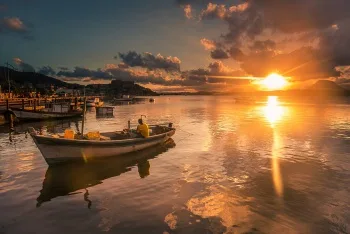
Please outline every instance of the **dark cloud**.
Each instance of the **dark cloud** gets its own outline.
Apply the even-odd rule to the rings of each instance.
[[[114,77],[108,72],[104,71],[101,69],[94,70],[86,68],[80,67],[76,67],[75,66],[74,71],[62,71],[62,70],[57,73],[57,76],[66,77],[71,77],[82,78],[86,77],[102,79],[110,79]]]
[[[64,71],[68,71],[70,69],[66,67],[58,67],[58,69]]]
[[[0,13],[2,11],[6,11],[8,9],[7,5],[3,4],[0,4]]]
[[[324,29],[338,22],[349,18],[350,14],[349,10],[350,8],[350,1],[346,0],[307,0],[309,1],[301,0],[283,0],[285,1],[267,0],[263,1],[259,0],[251,0],[250,3],[256,10],[262,12],[264,15],[265,21],[268,22],[268,26],[275,28],[284,32],[291,33],[304,31],[312,29]]]
[[[221,59],[228,59],[229,57],[229,55],[224,49],[218,48],[216,49],[212,51],[211,51],[210,55],[211,53],[211,58],[220,60]]]
[[[321,33],[319,47],[326,55],[328,59],[332,61],[335,65],[342,66],[350,65],[350,55],[349,51],[350,39],[350,19],[338,24],[334,30],[326,30],[325,32]]]
[[[209,3],[206,8],[201,12],[200,17],[202,20],[209,19],[220,19],[226,22],[228,25],[229,32],[221,36],[228,43],[240,44],[242,37],[246,36],[252,39],[256,36],[262,33],[264,28],[264,24],[262,16],[258,11],[247,2],[241,4],[228,7],[222,4]]]
[[[217,58],[226,57],[223,51],[239,63],[242,69],[249,74],[257,76],[264,76],[272,72],[277,71],[299,79],[321,78],[338,76],[340,72],[334,71],[336,66],[350,65],[350,53],[347,52],[350,40],[350,0],[336,0],[332,1],[326,0],[288,0],[284,1],[270,0],[250,0],[241,2],[241,4],[223,4],[211,2],[200,12],[199,17],[202,21],[217,19],[227,23],[228,31],[221,33],[219,47],[216,41],[206,39],[200,42],[210,51],[211,57]],[[287,38],[296,38],[285,42],[285,48],[290,48],[288,42],[300,47],[291,52],[276,50],[280,48],[278,42],[267,38],[272,37],[276,38],[280,36]],[[217,56],[212,56],[215,50]],[[189,0],[186,4],[192,4]]]
[[[147,52],[142,54],[140,54],[134,51],[130,51],[126,53],[119,53],[119,57],[122,61],[124,63],[130,66],[131,67],[141,67],[146,68],[151,70],[158,69],[163,69],[167,71],[180,71],[180,65],[181,61],[176,57],[168,56],[170,57],[165,57],[159,54],[155,56],[155,55],[152,54]]]
[[[35,72],[35,71],[34,67],[29,64],[24,62],[19,58],[14,58],[13,60],[19,68],[21,71],[28,72]]]
[[[350,78],[337,78],[335,82],[338,84],[350,84]]]
[[[127,69],[121,68],[117,66],[110,66],[106,68],[106,72],[109,72],[115,78],[120,80],[129,81],[133,81],[139,83],[148,83],[164,85],[169,85],[172,83],[170,79],[166,80],[166,73],[163,71],[145,70],[141,70],[137,71],[132,69]]]
[[[350,18],[350,1],[346,0],[336,0],[332,1],[326,0],[288,0],[284,1],[268,0],[250,0],[241,4],[228,6],[213,3],[209,3],[205,9],[200,14],[200,19],[220,19],[224,21],[228,24],[228,32],[222,36],[227,42],[234,43],[240,43],[246,37],[252,39],[261,34],[264,29],[272,29],[287,33],[303,32],[314,29],[325,29],[337,23]]]
[[[48,66],[44,66],[40,68],[39,67],[38,73],[49,76],[53,76],[57,74],[56,73],[54,69],[52,67]]]
[[[228,53],[230,54],[231,58],[235,59],[233,60],[241,61],[245,58],[245,54],[238,48],[233,46],[229,49]]]
[[[182,77],[188,81],[195,81],[195,83],[192,82],[192,85],[196,85],[208,83],[222,83],[239,84],[246,83],[244,84],[251,82],[247,79],[242,79],[240,78],[246,76],[245,72],[241,70],[233,70],[224,65],[221,61],[216,61],[209,64],[207,69],[198,69],[186,71],[182,72]]]
[[[116,59],[120,58],[124,63],[132,67],[138,66],[143,67],[145,67],[145,63],[143,57],[142,59],[142,55],[137,53],[138,52],[132,51],[127,52],[129,53],[119,53],[119,57],[117,56],[113,57]]]
[[[276,48],[276,43],[273,41],[269,39],[268,40],[262,41],[258,40],[254,42],[254,43],[250,48],[251,50],[256,52],[267,51],[274,51]]]

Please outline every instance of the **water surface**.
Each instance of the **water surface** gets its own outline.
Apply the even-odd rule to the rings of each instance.
[[[93,130],[107,131],[125,129],[129,118],[135,124],[141,114],[146,115],[148,123],[173,122],[177,130],[171,141],[166,144],[137,153],[92,163],[71,165],[49,168],[30,137],[25,134],[26,128],[31,125],[37,127],[46,126],[50,132],[61,132],[68,127],[80,129],[81,120],[71,120],[17,125],[15,133],[9,136],[7,127],[0,127],[0,233],[200,233],[349,233],[350,213],[350,157],[350,125],[349,118],[350,106],[343,102],[338,104],[295,103],[274,97],[263,99],[257,104],[235,104],[232,97],[195,97],[165,96],[156,98],[156,103],[116,106],[114,118],[96,118],[94,108],[87,113],[86,131]]]

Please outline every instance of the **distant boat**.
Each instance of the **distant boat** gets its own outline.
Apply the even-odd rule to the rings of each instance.
[[[156,125],[150,125],[151,134],[148,138],[144,138],[133,136],[133,134],[127,131],[115,132],[98,133],[98,138],[94,140],[84,139],[86,138],[70,139],[64,138],[63,136],[51,135],[42,135],[30,127],[28,130],[38,148],[49,165],[75,160],[81,161],[98,158],[114,156],[137,151],[163,143],[175,134],[175,130],[170,123],[168,126]]]
[[[103,105],[105,103],[98,98],[96,98],[92,100],[87,100],[86,102],[86,106],[89,107],[99,107]]]
[[[133,97],[129,95],[122,95],[122,97],[120,98],[114,98],[113,101],[116,102],[129,102],[133,101],[134,97]]]
[[[37,110],[29,110],[17,108],[11,108],[11,109],[15,115],[19,120],[26,121],[36,121],[54,119],[60,119],[67,118],[78,117],[82,116],[83,112],[82,110],[70,110],[70,104],[49,104],[52,106]]]
[[[154,98],[150,98],[149,101],[150,102],[155,102],[155,99]]]

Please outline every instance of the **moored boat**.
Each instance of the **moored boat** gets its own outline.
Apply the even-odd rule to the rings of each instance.
[[[15,115],[19,120],[26,121],[46,120],[53,119],[60,119],[67,118],[78,117],[82,116],[83,112],[82,110],[70,110],[70,105],[68,104],[52,104],[52,106],[48,108],[44,108],[39,110],[34,110],[15,108],[11,108],[11,109]]]
[[[96,98],[92,100],[87,100],[86,105],[88,107],[99,107],[103,105],[105,103],[98,98]]]
[[[45,135],[41,134],[31,127],[28,130],[38,148],[41,152],[44,158],[49,165],[75,160],[76,161],[86,161],[91,159],[108,157],[120,155],[137,151],[151,147],[162,143],[166,141],[175,134],[175,130],[170,123],[168,126],[156,125],[149,125],[151,132],[150,137],[144,138],[138,137],[129,130],[125,130],[118,132],[112,132],[98,133],[98,137],[93,140],[87,139],[78,135],[73,138],[65,138],[64,136],[54,135]]]

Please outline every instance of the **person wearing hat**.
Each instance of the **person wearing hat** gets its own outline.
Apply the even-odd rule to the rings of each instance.
[[[149,128],[147,124],[142,121],[144,120],[140,119],[138,121],[139,125],[137,127],[137,131],[141,136],[145,138],[149,137]]]

